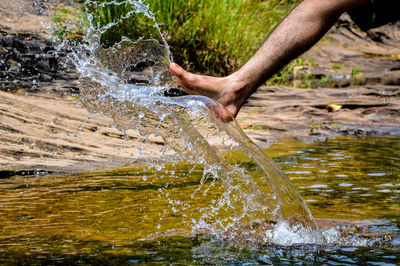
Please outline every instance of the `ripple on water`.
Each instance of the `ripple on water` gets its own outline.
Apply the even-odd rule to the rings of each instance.
[[[341,183],[337,186],[342,187],[350,187],[354,185],[350,183],[349,183]],[[348,176],[346,175],[345,175],[346,177]],[[337,174],[336,176],[338,176]]]
[[[313,189],[324,188],[328,188],[328,185],[324,184],[315,184],[308,187],[309,188]]]
[[[200,237],[178,237],[175,233],[186,227],[190,230],[190,213],[196,213],[210,202],[217,203],[217,194],[224,192],[217,179],[198,188],[202,172],[198,169],[189,173],[186,166],[163,167],[153,172],[141,169],[118,173],[92,174],[80,177],[41,177],[37,179],[21,178],[1,180],[0,188],[7,193],[0,194],[0,204],[8,208],[0,208],[1,217],[10,217],[6,232],[8,249],[0,249],[0,262],[12,259],[11,249],[15,251],[19,258],[27,257],[31,260],[58,254],[58,261],[68,265],[69,254],[79,251],[88,256],[87,262],[100,261],[100,257],[106,262],[124,265],[129,259],[146,263],[168,262],[196,264],[243,264],[248,263],[297,264],[338,264],[361,263],[385,265],[395,264],[399,259],[399,206],[398,198],[400,179],[398,174],[387,165],[383,166],[391,175],[367,177],[365,169],[375,168],[379,172],[383,171],[381,162],[372,163],[362,159],[354,163],[345,161],[341,168],[330,168],[328,164],[314,159],[315,169],[305,169],[301,162],[301,152],[295,163],[282,166],[299,188],[315,217],[329,219],[330,227],[322,231],[328,241],[328,246],[315,248],[303,244],[294,247],[270,246],[264,248],[240,249],[213,241],[211,237],[204,234]],[[139,240],[147,238],[145,232],[153,232],[154,240]],[[281,239],[282,245],[293,240],[289,234],[284,233],[289,238]],[[318,145],[314,154],[316,158],[325,156],[324,152],[318,153]],[[120,253],[128,260],[115,262]],[[338,183],[336,174],[347,174]],[[278,238],[280,234],[278,229],[272,237]],[[308,178],[298,179],[298,173]],[[319,172],[321,168],[327,171],[323,175]],[[108,258],[103,254],[115,254]],[[286,232],[283,225],[281,232]],[[307,167],[313,164],[309,161]]]
[[[374,176],[378,177],[387,175],[387,173],[370,173],[366,174],[369,176]]]

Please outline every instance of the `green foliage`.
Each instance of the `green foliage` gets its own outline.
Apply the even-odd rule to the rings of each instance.
[[[359,73],[359,71],[358,66],[354,66],[356,67],[353,67],[351,74],[351,77],[354,79]]]
[[[331,66],[331,69],[334,70],[341,70],[343,67],[343,65],[339,64],[335,64]]]
[[[314,59],[311,57],[307,57],[303,55],[296,59],[291,62],[280,71],[274,75],[268,80],[266,84],[270,86],[292,86],[300,88],[309,88],[332,87],[335,85],[334,81],[329,77],[323,74],[314,75],[309,73],[309,69],[316,65]],[[295,74],[295,70],[298,66],[301,69],[297,71],[297,74]],[[301,68],[304,67],[304,69]]]
[[[333,131],[337,131],[342,129],[342,126],[334,124],[314,124],[310,126],[310,131],[312,134],[315,130],[320,129],[325,129]]]
[[[323,128],[324,126],[324,124],[313,124],[312,126],[311,124],[310,131],[312,132],[317,129]]]
[[[67,39],[78,42],[82,41],[83,31],[81,23],[82,21],[82,17],[80,9],[76,9],[71,7],[65,8],[67,7],[58,7],[56,6],[52,8],[52,18],[54,26],[53,36],[57,39],[61,41]]]
[[[306,63],[305,62],[304,58],[300,57],[298,59],[294,60],[291,62],[280,71],[272,76],[267,82],[267,85],[273,86],[273,85],[277,86],[284,85],[293,85],[294,77],[294,68],[298,66],[302,66]]]
[[[267,126],[263,125],[252,125],[248,127],[245,129],[258,130],[268,130],[269,128]]]
[[[154,14],[161,28],[166,34],[166,38],[170,45],[176,62],[183,65],[193,71],[212,74],[227,74],[245,62],[254,52],[277,24],[299,0],[272,0],[268,1],[254,0],[145,0]],[[119,41],[123,35],[134,40],[142,36],[146,38],[158,38],[158,34],[151,19],[138,14],[125,19],[108,30],[102,36],[102,44],[108,46]],[[87,11],[94,16],[94,25],[104,26],[111,22],[118,22],[135,8],[129,3],[124,3],[120,5],[100,5],[105,0],[100,0],[95,4],[86,4]]]
[[[354,66],[351,73],[351,76],[353,80],[353,84],[357,86],[359,86],[361,83],[359,76],[359,71],[358,66]]]

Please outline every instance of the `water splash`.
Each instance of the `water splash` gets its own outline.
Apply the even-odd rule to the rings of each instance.
[[[208,98],[200,96],[188,96],[172,98],[164,96],[165,91],[178,86],[168,70],[168,65],[173,59],[167,43],[154,16],[143,2],[130,0],[99,3],[95,1],[90,0],[86,3],[100,6],[129,4],[133,8],[125,16],[102,27],[94,24],[93,15],[87,14],[89,24],[84,44],[79,49],[71,53],[70,58],[80,73],[81,103],[90,113],[99,113],[112,117],[117,128],[122,131],[134,130],[144,139],[153,134],[161,136],[167,146],[176,151],[180,158],[190,164],[203,166],[202,184],[211,180],[216,183],[220,180],[225,189],[224,194],[219,197],[217,201],[200,211],[200,215],[189,217],[193,224],[193,230],[207,230],[218,238],[246,243],[276,243],[288,245],[295,243],[324,243],[324,238],[296,188],[270,158],[245,135],[234,119],[228,121],[221,119],[216,110],[226,112],[222,106]],[[109,49],[100,45],[101,35],[128,17],[140,14],[150,18],[161,37],[162,45],[155,40],[140,39],[135,41],[124,38]],[[260,176],[253,176],[244,169],[228,163],[212,146],[209,136],[217,133],[242,147],[257,164],[264,174]],[[174,212],[178,212],[180,208],[188,207],[178,201],[169,199]]]

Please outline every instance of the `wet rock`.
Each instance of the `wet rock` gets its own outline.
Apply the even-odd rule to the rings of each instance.
[[[292,137],[312,141],[343,135],[367,136],[374,135],[399,134],[400,130],[400,86],[388,86],[379,84],[362,87],[306,89],[300,89],[285,87],[261,87],[248,101],[239,114],[238,120],[245,131],[251,138],[267,143],[269,139],[287,137]],[[325,107],[335,104],[342,107],[338,110],[330,112]]]
[[[7,171],[12,174],[13,171],[37,169],[49,171],[59,171],[78,172],[90,170],[119,167],[137,161],[130,156],[137,151],[136,147],[141,146],[135,131],[128,131],[129,143],[124,133],[109,127],[113,122],[111,118],[97,114],[92,115],[88,121],[88,111],[76,104],[78,100],[69,96],[60,97],[53,94],[37,95],[39,94],[18,95],[0,91],[0,152],[1,156],[0,165],[0,171]],[[164,144],[161,138],[150,137],[148,142],[143,144],[143,149],[144,158],[153,158]]]
[[[348,15],[343,15],[335,27],[329,32],[326,39],[319,42],[309,51],[304,56],[305,60],[312,62],[307,68],[301,67],[302,71],[297,75],[303,79],[312,76],[317,77],[321,80],[329,79],[328,83],[321,82],[319,87],[344,87],[362,85],[380,84],[389,85],[399,85],[399,77],[400,61],[398,56],[400,53],[400,35],[398,30],[400,23],[390,24],[365,32],[359,30],[351,20]]]
[[[386,73],[385,74],[382,80],[382,84],[387,85],[400,85],[400,70],[395,70],[397,71],[393,71]]]
[[[67,59],[68,47],[58,51],[54,50],[57,44],[36,34],[23,32],[21,33],[15,33],[4,27],[0,29],[0,90],[11,91],[22,89],[28,92],[38,91],[38,89],[55,86],[60,87],[60,82],[56,83],[54,80],[64,80],[68,85],[67,87],[61,86],[65,91],[77,88],[76,80],[79,78],[74,68],[67,64]]]

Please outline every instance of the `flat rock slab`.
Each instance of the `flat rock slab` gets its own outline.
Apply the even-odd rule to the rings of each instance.
[[[35,1],[31,0],[2,0],[0,3],[0,25],[11,28],[15,32],[29,32],[39,34],[43,36],[51,36],[52,32],[51,26],[53,23],[50,10],[48,10],[47,5],[56,2],[66,2],[64,1],[43,1],[39,0]]]
[[[53,94],[43,95],[45,94],[18,95],[4,92],[0,92],[0,171],[40,169],[38,170],[69,172],[69,173],[101,169],[109,169],[137,162],[141,158],[134,158],[131,154],[139,154],[138,150],[141,146],[143,158],[152,159],[163,147],[163,141],[159,138],[150,138],[145,144],[138,140],[135,132],[131,132],[127,135],[111,127],[113,122],[111,118],[95,114],[89,120],[87,111],[77,104],[77,100],[71,97],[62,97]]]
[[[390,86],[373,85],[364,87],[338,88],[300,89],[285,87],[262,87],[251,97],[238,116],[238,121],[249,136],[258,141],[262,145],[283,137],[297,137],[302,139],[321,140],[340,135],[355,135],[359,136],[370,135],[400,134],[400,86]],[[331,104],[339,106],[340,110],[332,111]]]
[[[304,77],[315,77],[313,81],[317,86],[332,87],[345,87],[357,85],[374,85],[378,84],[387,85],[400,85],[400,21],[394,24],[390,24],[364,32],[359,30],[351,20],[348,15],[344,14],[334,28],[319,42],[302,57],[310,63],[306,66],[298,67],[294,74],[294,78],[299,84],[304,83]],[[323,77],[327,78],[330,82],[321,82]]]

